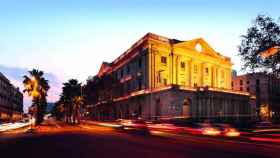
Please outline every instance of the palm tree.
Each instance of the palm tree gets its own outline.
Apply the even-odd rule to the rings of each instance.
[[[64,106],[65,119],[67,123],[75,123],[77,118],[79,118],[79,114],[78,112],[80,108],[82,103],[81,90],[81,83],[77,82],[79,81],[75,79],[71,79],[67,81],[69,82],[63,83],[62,93],[60,97],[61,104],[62,102]],[[79,123],[79,120],[78,121]]]
[[[47,80],[42,76],[44,76],[44,72],[39,70],[34,69],[30,71],[28,71],[30,76],[24,75],[23,78],[24,78],[23,82],[25,89],[22,91],[32,97],[32,102],[33,102],[32,106],[37,108],[36,116],[36,125],[39,125],[43,120],[43,118],[47,104],[47,100],[46,100],[48,89],[49,91],[50,87]]]
[[[60,100],[56,102],[54,107],[52,108],[51,113],[54,117],[55,116],[57,120],[61,120],[63,118],[65,110],[64,108],[64,104],[60,101],[62,100]]]
[[[92,104],[96,104],[98,101],[98,94],[97,92],[99,88],[100,83],[99,85],[100,78],[97,76],[93,76],[95,77],[90,77],[88,78],[86,83],[83,89],[84,101],[87,105]]]
[[[73,118],[74,124],[76,121],[79,125],[80,122],[81,108],[81,107],[83,104],[83,100],[82,96],[77,96],[73,98],[73,106],[74,104],[73,109]]]

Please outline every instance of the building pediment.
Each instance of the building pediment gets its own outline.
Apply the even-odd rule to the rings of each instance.
[[[200,53],[217,58],[219,58],[222,56],[212,48],[204,39],[200,38],[192,40],[188,41],[185,41],[178,43],[173,46],[178,47],[183,47],[194,50],[199,53]]]

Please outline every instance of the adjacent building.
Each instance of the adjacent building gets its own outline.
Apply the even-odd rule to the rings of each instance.
[[[5,76],[0,72],[0,121],[11,121],[20,119],[23,112],[23,95],[19,90],[19,88],[15,88]]]
[[[249,73],[251,74],[240,75],[233,78],[232,85],[232,89],[250,93],[252,95],[256,97],[255,99],[250,102],[251,106],[253,107],[255,112],[259,115],[262,120],[280,120],[280,78],[272,75],[270,75],[263,73]]]
[[[196,119],[206,119],[239,120],[243,118],[251,118],[254,114],[249,102],[250,96],[248,92],[232,90],[231,85],[232,63],[229,57],[224,56],[214,50],[206,41],[201,38],[185,41],[171,39],[151,33],[148,33],[134,44],[125,52],[111,63],[105,62],[102,64],[98,74],[91,81],[96,84],[92,90],[96,97],[93,99],[91,108],[92,116],[96,119],[110,119],[140,117],[147,119],[152,119],[160,117],[170,117],[177,116],[190,117]]]
[[[237,75],[237,71],[236,70],[232,70],[232,78],[236,77]]]

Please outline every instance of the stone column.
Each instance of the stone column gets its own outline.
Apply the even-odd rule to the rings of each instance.
[[[228,79],[229,77],[228,82],[228,88],[231,89],[232,87],[231,86],[232,78],[231,73],[231,69],[228,69]]]
[[[200,66],[200,72],[199,76],[200,74],[200,80],[202,88],[204,85],[204,63],[201,63]]]
[[[175,55],[175,83],[178,84],[179,84],[179,56],[177,55]]]
[[[188,83],[191,88],[192,86],[192,74],[193,70],[192,69],[192,60],[189,60],[188,63]]]
[[[216,67],[216,87],[220,87],[220,82],[219,84],[220,78],[219,67]]]

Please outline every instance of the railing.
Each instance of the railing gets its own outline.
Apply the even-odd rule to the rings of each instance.
[[[175,87],[176,88],[183,90],[196,91],[211,91],[222,92],[234,94],[245,95],[250,96],[250,94],[248,92],[240,91],[229,89],[220,88],[214,87],[195,87],[187,86],[177,85],[167,84],[169,85],[162,86],[155,88],[154,88],[150,90],[149,89],[145,89],[134,91],[130,93],[127,95],[110,99],[111,100],[104,100],[100,101],[95,105],[103,104],[112,101],[119,101],[127,99],[131,97],[146,94],[153,93],[161,91],[170,89]]]
[[[214,87],[206,87],[208,86],[202,87],[198,87],[184,86],[180,85],[179,88],[180,89],[186,90],[199,91],[213,91],[222,92],[231,93],[243,95],[251,95],[248,92],[240,91],[229,89]]]

